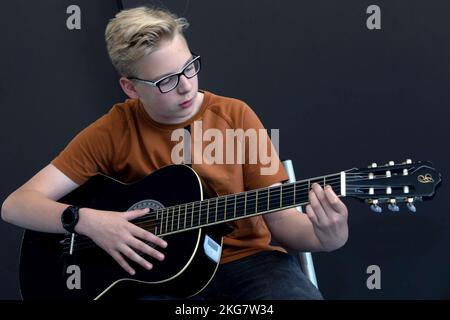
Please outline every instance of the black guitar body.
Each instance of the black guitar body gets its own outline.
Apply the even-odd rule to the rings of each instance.
[[[31,231],[25,231],[22,243],[20,267],[20,286],[23,299],[135,299],[145,295],[173,295],[185,297],[197,294],[210,282],[218,266],[218,261],[214,261],[205,253],[204,246],[206,236],[215,241],[221,248],[223,235],[231,231],[225,224],[216,226],[191,230],[164,236],[168,244],[166,249],[158,248],[165,256],[165,260],[161,262],[146,255],[142,256],[153,264],[153,269],[149,271],[128,260],[137,273],[133,276],[128,274],[102,249],[91,244],[91,249],[75,250],[72,255],[67,252],[69,236]],[[200,178],[190,167],[182,165],[170,165],[133,184],[124,184],[102,175],[96,176],[60,200],[61,203],[73,204],[101,210],[126,211],[137,205],[150,207],[151,211],[161,205],[165,207],[209,198],[204,192]],[[76,236],[74,249],[83,248],[85,237]],[[61,242],[66,240],[65,247]],[[153,230],[153,226],[146,230]]]

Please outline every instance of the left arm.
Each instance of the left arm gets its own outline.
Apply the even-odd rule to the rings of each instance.
[[[274,238],[282,245],[300,251],[333,251],[343,246],[346,242],[348,238],[348,225],[347,223],[348,211],[344,203],[339,199],[330,186],[326,186],[323,190],[319,184],[313,184],[311,191],[309,193],[309,203],[306,207],[306,214],[301,214],[296,208],[292,208],[264,215],[264,218]]]

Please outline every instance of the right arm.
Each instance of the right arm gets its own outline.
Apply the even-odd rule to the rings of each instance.
[[[79,186],[50,163],[22,186],[10,195],[4,202],[1,209],[1,216],[5,221],[27,229],[51,233],[66,233],[61,223],[61,214],[70,205],[61,203],[56,201]],[[88,208],[82,208],[79,212],[79,221],[75,227],[75,231],[90,238],[107,252],[130,274],[134,274],[134,271],[124,258],[124,255],[147,269],[151,269],[152,265],[135,252],[140,251],[159,260],[164,258],[162,254],[144,242],[149,241],[163,248],[167,245],[165,241],[149,232],[136,226],[128,221],[148,213],[148,209],[125,212],[120,213],[96,210]]]

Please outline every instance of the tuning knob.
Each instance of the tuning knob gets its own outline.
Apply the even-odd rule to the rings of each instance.
[[[397,212],[401,210],[400,209],[396,203],[396,200],[395,199],[391,199],[389,204],[388,205],[388,209],[393,212]]]
[[[416,213],[417,210],[414,204],[412,203],[407,203],[407,208],[411,211],[409,212]]]
[[[408,198],[407,201],[407,208],[411,211],[409,212],[415,213],[417,210],[414,204],[413,199],[414,198]]]
[[[376,204],[372,204],[370,207],[373,212],[380,213],[382,212],[382,208],[378,205]]]
[[[371,200],[371,204],[372,203],[370,207],[373,212],[380,213],[382,212],[382,208],[378,205],[378,200]]]

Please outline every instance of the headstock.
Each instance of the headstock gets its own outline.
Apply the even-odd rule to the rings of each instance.
[[[400,211],[398,204],[402,203],[406,203],[407,208],[412,212],[416,212],[415,202],[430,198],[434,196],[436,188],[441,182],[441,174],[434,169],[432,163],[423,161],[413,162],[409,159],[402,163],[396,164],[392,161],[385,165],[379,166],[375,163],[366,168],[360,169],[356,168],[346,171],[346,195],[352,197],[362,200],[370,204],[373,211],[378,213],[383,211],[379,204],[388,204],[388,209],[394,212]]]

